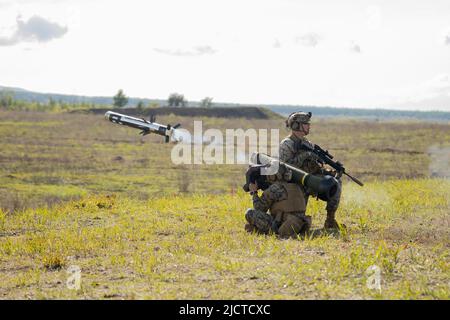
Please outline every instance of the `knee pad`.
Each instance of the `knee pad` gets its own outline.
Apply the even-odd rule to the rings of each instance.
[[[245,212],[245,217],[246,221],[250,223],[251,224],[253,224],[254,218],[254,211],[256,210],[252,209],[247,209],[246,214]]]
[[[290,214],[282,224],[278,230],[278,233],[281,238],[296,238],[298,234],[301,234],[306,232],[310,229],[311,225],[311,216],[299,217]]]

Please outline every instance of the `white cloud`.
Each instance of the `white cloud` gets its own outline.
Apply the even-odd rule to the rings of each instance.
[[[450,30],[444,37],[444,44],[446,45],[450,45]]]
[[[275,39],[273,43],[272,47],[277,49],[281,48],[281,41],[280,43],[279,39]]]
[[[419,101],[429,99],[434,99],[440,97],[446,97],[450,99],[450,74],[441,74],[429,80],[422,83],[418,86],[412,89],[411,96],[411,101]]]
[[[407,108],[417,108],[438,109],[450,111],[450,74],[440,74],[433,78],[413,87],[399,89],[394,93],[393,106]]]
[[[0,46],[11,46],[17,44],[21,42],[30,42],[34,41],[41,42],[47,42],[61,37],[68,32],[68,28],[59,25],[51,22],[39,16],[35,15],[28,20],[24,22],[20,16],[17,17],[16,22],[16,30],[11,36],[7,37],[0,37]]]
[[[360,54],[361,53],[361,49],[360,45],[353,42],[352,44],[351,42],[350,49],[351,52]]]
[[[168,49],[154,48],[154,51],[164,54],[175,56],[181,56],[185,57],[194,56],[208,55],[213,54],[217,51],[210,46],[197,46],[190,50],[174,49]]]
[[[302,35],[298,36],[295,38],[295,42],[304,46],[312,47],[316,47],[322,38],[319,34],[313,32],[309,32]]]
[[[366,8],[367,20],[367,28],[372,31],[380,29],[380,28],[382,24],[382,14],[381,9],[379,6],[371,5]]]

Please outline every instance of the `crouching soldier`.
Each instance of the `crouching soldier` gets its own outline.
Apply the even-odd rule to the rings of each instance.
[[[294,183],[288,183],[284,181],[274,181],[268,188],[263,191],[261,196],[258,195],[258,186],[254,183],[249,185],[249,189],[253,199],[253,209],[248,209],[245,215],[247,222],[245,229],[249,232],[256,232],[262,234],[276,234],[281,238],[296,238],[298,234],[304,234],[311,228],[311,217],[305,215],[306,208],[304,195],[299,185]]]

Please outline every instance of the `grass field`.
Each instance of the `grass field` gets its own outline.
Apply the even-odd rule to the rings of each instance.
[[[319,234],[300,240],[285,240],[248,234],[243,230],[245,209],[251,206],[250,198],[240,190],[244,180],[245,165],[174,165],[169,161],[172,145],[162,143],[162,138],[155,136],[140,137],[135,130],[111,124],[98,115],[63,114],[0,111],[0,244],[0,298],[57,298],[180,299],[314,299],[318,298],[373,299],[450,299],[449,265],[450,221],[448,197],[450,193],[449,171],[450,125],[413,122],[372,122],[356,120],[314,120],[310,139],[326,148],[345,164],[348,171],[367,183],[363,189],[345,179],[343,197],[337,220],[346,224],[349,230],[340,234]],[[204,128],[283,128],[279,120],[259,120],[202,118]],[[313,229],[320,230],[325,217],[324,203],[312,200],[308,209],[313,218]],[[381,290],[368,289],[366,269],[374,264],[381,269]],[[81,270],[81,290],[67,289],[67,267],[77,265]],[[192,118],[177,118],[172,115],[157,119],[162,123],[180,123],[192,132]]]

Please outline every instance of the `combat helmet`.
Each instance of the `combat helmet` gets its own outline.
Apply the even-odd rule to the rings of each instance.
[[[299,111],[301,112],[294,112],[289,115],[286,121],[286,127],[291,129],[295,131],[299,130],[301,128],[301,124],[306,124],[310,123],[310,120],[312,116],[312,112],[303,112]]]

